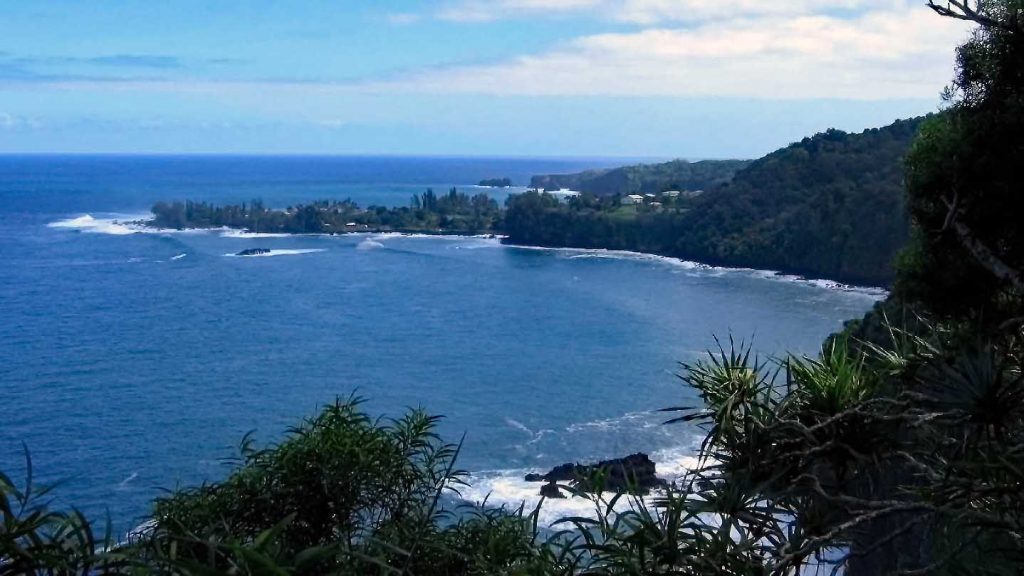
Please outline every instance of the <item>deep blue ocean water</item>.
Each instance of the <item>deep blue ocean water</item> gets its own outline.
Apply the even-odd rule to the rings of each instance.
[[[160,489],[221,477],[239,439],[250,430],[266,442],[334,398],[359,392],[372,413],[396,415],[413,405],[446,415],[441,431],[452,441],[467,433],[461,465],[474,473],[466,497],[512,503],[537,492],[520,477],[562,462],[614,457],[640,450],[652,453],[666,476],[685,468],[695,449],[696,431],[681,425],[663,426],[659,408],[694,401],[675,376],[679,361],[694,360],[720,336],[752,339],[761,354],[814,353],[825,336],[872,306],[878,291],[847,290],[749,270],[714,269],[664,258],[597,251],[531,249],[502,246],[496,239],[357,235],[346,236],[258,237],[221,231],[139,233],[119,222],[140,217],[155,200],[190,199],[232,202],[262,198],[268,206],[350,197],[362,204],[405,204],[413,192],[471,184],[483,178],[507,176],[524,183],[530,174],[573,171],[615,162],[590,160],[408,158],[140,157],[0,157],[0,469],[18,477],[24,470],[22,443],[30,450],[38,481],[61,481],[57,503],[77,505],[96,518],[109,512],[118,533],[137,524]],[[272,257],[238,258],[229,255],[247,247],[271,247]]]

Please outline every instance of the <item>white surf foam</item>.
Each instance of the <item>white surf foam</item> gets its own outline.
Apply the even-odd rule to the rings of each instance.
[[[532,438],[536,434],[532,430],[517,420],[507,417],[503,420],[511,427],[523,432]]]
[[[149,225],[153,218],[153,214],[113,214],[97,217],[90,214],[85,214],[80,216],[59,220],[46,224],[49,228],[70,229],[85,233],[94,233],[114,235],[149,234],[192,234],[209,232],[209,229],[186,229],[180,230],[155,228]]]
[[[681,480],[690,472],[698,468],[699,460],[696,454],[697,449],[693,446],[680,446],[653,451],[650,459],[656,463],[658,477],[670,482],[676,482]]]
[[[324,249],[273,249],[266,253],[243,256],[240,256],[236,253],[228,253],[223,255],[229,257],[249,258],[253,258],[279,256],[294,255],[307,254],[320,252],[324,252]]]
[[[469,486],[458,487],[463,499],[474,504],[485,504],[491,507],[502,507],[513,510],[523,506],[526,513],[532,512],[542,500],[539,491],[543,483],[527,482],[523,479],[528,470],[500,470],[482,472],[471,476],[468,480]],[[596,515],[596,510],[593,502],[584,497],[569,497],[562,499],[545,499],[538,515],[538,525],[545,527],[549,527],[560,519],[570,516],[581,516],[592,517]]]
[[[695,262],[641,253],[618,251],[606,251],[604,252],[591,252],[571,255],[567,258],[574,259],[605,259],[628,260],[655,262],[669,265],[691,270],[705,268],[709,269],[712,268]]]
[[[119,483],[118,488],[122,489],[126,488],[128,484],[134,480],[139,476],[138,472],[132,472],[129,476]]]
[[[468,239],[481,240],[488,240],[498,244],[507,236],[487,234],[467,235],[447,234],[410,233],[402,232],[379,232],[375,233],[365,233],[375,240],[396,239],[428,239],[451,240],[459,241]],[[361,233],[351,233],[350,235],[363,234]]]
[[[259,238],[278,238],[291,236],[290,234],[284,233],[259,233],[235,229],[224,228],[220,230],[220,237],[231,238],[256,239]]]
[[[384,245],[379,241],[367,238],[363,240],[355,247],[359,250],[370,250],[384,248]]]
[[[670,447],[648,451],[655,464],[658,477],[671,483],[680,481],[699,464],[696,456],[702,435],[688,428],[678,428],[672,431],[663,426],[663,414],[646,411],[636,411],[614,417],[571,424],[558,430],[548,429],[535,430],[515,418],[505,416],[503,423],[530,439],[521,446],[526,447],[553,440],[562,448],[568,445],[580,445],[580,436],[586,439],[585,445],[605,445],[604,440],[628,430],[649,435],[649,442],[664,446],[665,436],[653,433],[663,430],[671,433]],[[550,468],[551,461],[546,464],[528,468],[489,470],[473,473],[468,480],[469,486],[459,488],[464,500],[478,504],[515,509],[522,505],[527,512],[531,512],[543,500],[539,493],[542,483],[525,481],[527,473],[542,473]],[[569,516],[595,517],[595,503],[587,497],[571,497],[564,489],[565,499],[544,499],[539,515],[539,523],[546,527],[559,519]],[[588,454],[584,461],[593,461],[614,456],[611,454]],[[629,499],[623,498],[615,509],[622,511],[629,507]],[[654,491],[645,500],[659,496],[661,491]],[[543,451],[527,451],[540,457]],[[688,438],[690,443],[675,444]],[[612,498],[612,493],[606,493],[604,498]]]
[[[525,246],[513,245],[514,249],[547,251],[562,254],[569,259],[615,259],[657,263],[684,269],[701,276],[721,276],[727,274],[741,274],[769,280],[802,284],[829,290],[857,293],[877,299],[882,299],[888,296],[888,291],[882,288],[876,287],[850,285],[830,280],[818,279],[810,279],[795,275],[784,274],[776,271],[747,268],[720,267],[676,258],[631,251],[618,250]]]
[[[549,527],[560,519],[571,516],[596,517],[597,509],[593,500],[588,497],[572,496],[566,491],[562,491],[567,497],[563,499],[546,498],[542,504],[539,492],[543,482],[526,482],[525,475],[539,470],[515,469],[486,471],[473,474],[468,480],[468,486],[460,487],[459,491],[465,501],[513,510],[523,506],[526,513],[533,511],[541,503],[538,517],[538,525]],[[670,482],[678,481],[697,466],[698,462],[692,451],[692,447],[682,447],[655,451],[651,458],[657,463],[658,477]],[[614,508],[618,513],[627,510],[637,503],[623,497]],[[655,490],[641,500],[647,503],[660,495],[661,491]],[[603,498],[610,499],[613,495],[607,492]]]
[[[186,257],[188,253],[180,253],[170,258],[171,261],[179,260]]]
[[[64,219],[49,223],[47,226],[51,228],[61,228],[78,230],[82,232],[118,235],[127,235],[141,232],[142,226],[135,223],[138,219],[133,220],[131,216],[123,218],[96,218],[89,214],[85,214],[77,217]]]

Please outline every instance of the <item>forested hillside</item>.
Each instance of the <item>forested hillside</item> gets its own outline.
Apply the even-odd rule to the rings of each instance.
[[[556,190],[564,188],[603,196],[654,193],[670,190],[706,190],[728,182],[735,174],[750,162],[745,160],[708,160],[693,162],[675,160],[664,163],[627,166],[613,169],[591,170],[573,174],[533,176],[530,187],[544,190]]]
[[[720,265],[773,269],[855,283],[886,285],[893,280],[892,259],[908,239],[909,227],[903,200],[903,159],[923,119],[911,119],[855,135],[832,129],[783,148],[749,164],[731,180],[696,198],[657,198],[658,202],[634,207],[621,207],[614,199],[585,196],[564,204],[524,195],[509,200],[504,229],[513,243],[647,251]],[[636,174],[630,166],[621,174]]]
[[[732,182],[696,200],[684,221],[677,249],[694,259],[734,265],[781,269],[799,273],[876,284],[888,284],[893,278],[892,260],[909,237],[909,224],[904,205],[903,160],[923,120],[918,118],[855,134],[829,130],[761,158],[736,175]]]

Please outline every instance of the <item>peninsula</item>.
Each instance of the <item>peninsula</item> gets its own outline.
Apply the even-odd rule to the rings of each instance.
[[[536,190],[510,196],[503,206],[485,193],[469,195],[453,188],[441,195],[430,189],[413,196],[407,206],[360,206],[351,200],[322,201],[270,210],[260,201],[219,207],[205,202],[160,202],[153,206],[151,226],[170,229],[227,227],[265,233],[336,234],[355,232],[394,232],[440,234],[500,234],[508,244],[636,251],[724,266],[759,268],[853,284],[888,286],[894,277],[893,259],[909,237],[909,224],[903,204],[903,160],[923,120],[916,118],[854,135],[833,129],[804,139],[755,161],[719,161],[710,164],[681,162],[608,170],[601,181],[610,186],[608,178],[622,179],[622,185],[593,192],[591,174],[534,177],[534,183],[580,185],[581,195],[565,197]],[[710,186],[703,190],[677,185],[687,174]]]

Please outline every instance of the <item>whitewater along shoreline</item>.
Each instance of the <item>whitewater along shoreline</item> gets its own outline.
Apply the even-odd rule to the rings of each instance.
[[[716,277],[726,274],[738,274],[777,281],[807,284],[821,290],[855,291],[874,300],[884,295],[884,291],[846,286],[830,281],[812,281],[764,270],[718,267],[650,253],[616,250],[519,245],[498,234],[459,234],[450,229],[416,229],[403,231],[383,228],[349,232],[315,233],[250,232],[244,227],[212,226],[175,229],[158,226],[143,213],[129,214],[98,213],[94,216],[78,213],[46,224],[49,228],[75,233],[111,235],[209,235],[224,239],[223,245],[232,249],[211,251],[228,257],[260,259],[280,254],[307,254],[314,259],[316,252],[353,248],[350,244],[373,243],[382,248],[390,242],[452,242],[496,249],[534,250],[571,261],[577,259],[628,260],[639,264],[678,269],[685,273]],[[562,488],[561,493],[567,498],[557,498],[550,487],[552,479],[565,486],[596,468],[612,468],[609,473],[619,469],[613,463],[624,458],[624,452],[588,453],[583,465],[571,461],[551,468],[557,462],[548,462],[546,466],[517,466],[513,468],[475,468],[470,477],[470,485],[463,490],[464,500],[514,507],[525,503],[529,510],[546,498],[540,522],[554,522],[567,515],[586,515],[593,507],[593,501]],[[656,499],[661,492],[660,480],[670,483],[681,481],[696,463],[694,443],[686,442],[676,446],[647,448],[652,466],[644,477],[650,480],[647,490]],[[239,257],[237,252],[244,246],[269,249],[270,253]],[[298,248],[288,238],[310,238]],[[337,238],[339,242],[332,249],[330,238]],[[184,259],[187,254],[177,254],[172,260]],[[350,235],[354,241],[340,241]]]
[[[252,232],[248,228],[219,225],[172,228],[157,225],[152,215],[135,214],[96,218],[89,214],[78,213],[47,224],[48,228],[75,230],[80,232],[114,235],[147,234],[186,234],[219,232],[224,236],[245,239],[266,239],[296,237],[323,237],[362,236],[366,237],[447,238],[490,239],[510,248],[559,252],[582,257],[614,258],[644,260],[653,260],[690,269],[700,269],[712,271],[746,273],[769,279],[807,284],[826,289],[867,294],[877,299],[884,299],[888,294],[888,288],[879,285],[852,283],[812,274],[802,274],[799,270],[750,267],[691,260],[651,251],[620,250],[604,248],[520,243],[499,232],[481,233],[477,231],[440,228],[436,229],[408,228],[368,227],[355,230],[308,233],[286,232]]]
[[[361,226],[351,230],[323,232],[255,232],[245,227],[219,226],[198,226],[179,228],[168,228],[155,225],[155,218],[130,220],[118,223],[135,231],[156,233],[217,231],[234,233],[233,238],[254,238],[365,235],[453,238],[482,238],[499,240],[502,245],[514,248],[559,251],[577,251],[583,254],[598,254],[610,257],[623,257],[656,258],[690,267],[716,270],[746,272],[782,280],[802,282],[829,289],[868,293],[882,299],[888,295],[888,287],[868,284],[862,284],[811,274],[799,269],[771,269],[733,265],[723,262],[696,261],[674,255],[650,251],[621,250],[590,246],[570,246],[519,242],[500,232],[481,233],[476,230],[438,228],[405,228]]]

